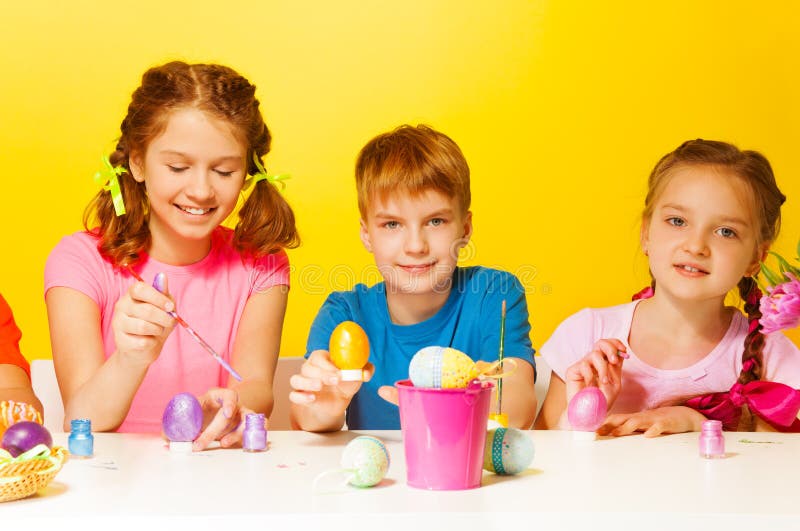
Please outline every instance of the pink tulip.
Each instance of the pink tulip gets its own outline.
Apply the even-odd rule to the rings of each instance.
[[[785,273],[790,280],[768,289],[769,293],[761,298],[760,305],[762,316],[759,321],[762,326],[762,333],[767,334],[777,331],[796,327],[800,325],[800,280],[790,273]]]

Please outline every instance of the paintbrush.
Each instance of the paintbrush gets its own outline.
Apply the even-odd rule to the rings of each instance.
[[[242,381],[243,378],[203,339],[199,335],[193,328],[174,311],[165,311],[171,316],[183,327],[184,327],[191,337],[197,341],[222,367],[228,371],[230,375],[238,381]],[[163,294],[164,288],[164,273],[158,273],[153,282],[153,287]],[[143,282],[143,280],[132,268],[128,267],[128,270],[138,281]]]
[[[500,328],[499,352],[498,356],[499,368],[501,375],[503,371],[504,347],[505,320],[506,318],[506,300],[502,300]],[[503,378],[498,378],[498,414],[502,414],[502,404],[503,382]]]

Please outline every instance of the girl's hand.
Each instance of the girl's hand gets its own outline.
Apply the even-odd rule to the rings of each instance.
[[[204,429],[193,444],[193,451],[203,451],[213,440],[218,440],[223,448],[231,447],[241,442],[244,425],[245,414],[254,412],[241,406],[238,401],[238,394],[234,389],[220,388],[213,388],[198,398],[204,413],[203,425]]]
[[[164,343],[177,322],[166,312],[174,309],[174,305],[165,286],[165,293],[161,293],[152,287],[142,282],[135,282],[115,304],[112,322],[112,328],[118,354],[128,360],[149,366],[159,355]]]
[[[702,414],[691,408],[684,406],[672,406],[653,409],[631,414],[616,414],[608,416],[605,422],[596,432],[600,435],[625,436],[636,432],[644,432],[644,437],[653,437],[663,434],[669,434],[693,431],[700,431],[702,423],[706,419]]]
[[[339,377],[339,369],[332,363],[329,352],[324,350],[317,350],[312,352],[308,359],[302,365],[300,373],[293,375],[290,379],[290,384],[293,390],[289,395],[290,401],[296,404],[315,408],[319,414],[332,417],[340,416],[344,413],[355,393],[360,389],[362,382],[341,381]],[[372,363],[363,368],[366,380],[370,379],[374,371]]]
[[[567,404],[578,392],[586,387],[595,386],[599,388],[605,396],[610,410],[621,389],[622,381],[622,368],[624,359],[628,358],[625,345],[619,339],[601,339],[595,343],[592,350],[582,359],[570,366],[565,373],[566,394]]]

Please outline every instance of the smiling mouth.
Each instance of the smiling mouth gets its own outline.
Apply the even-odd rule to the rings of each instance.
[[[200,208],[184,206],[176,204],[175,206],[180,210],[186,213],[197,216],[202,216],[214,211],[217,207],[209,208]]]
[[[690,265],[680,264],[675,264],[673,267],[679,271],[697,275],[707,275],[709,272]]]
[[[410,273],[418,273],[427,271],[432,268],[435,264],[435,262],[432,263],[416,265],[399,265],[400,268]]]

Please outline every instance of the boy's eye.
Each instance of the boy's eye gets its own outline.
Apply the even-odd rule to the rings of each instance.
[[[430,225],[435,227],[438,226],[445,224],[445,220],[441,218],[434,218],[429,221]]]
[[[394,229],[398,227],[399,227],[399,223],[396,221],[389,221],[383,224],[383,228]]]
[[[725,238],[735,238],[737,235],[735,231],[734,230],[727,227],[723,227],[716,230],[717,233]]]
[[[188,166],[181,167],[179,166],[168,165],[169,170],[174,173],[180,173],[188,169]]]
[[[671,217],[666,220],[668,224],[678,227],[682,227],[686,224],[685,220],[679,217]]]

